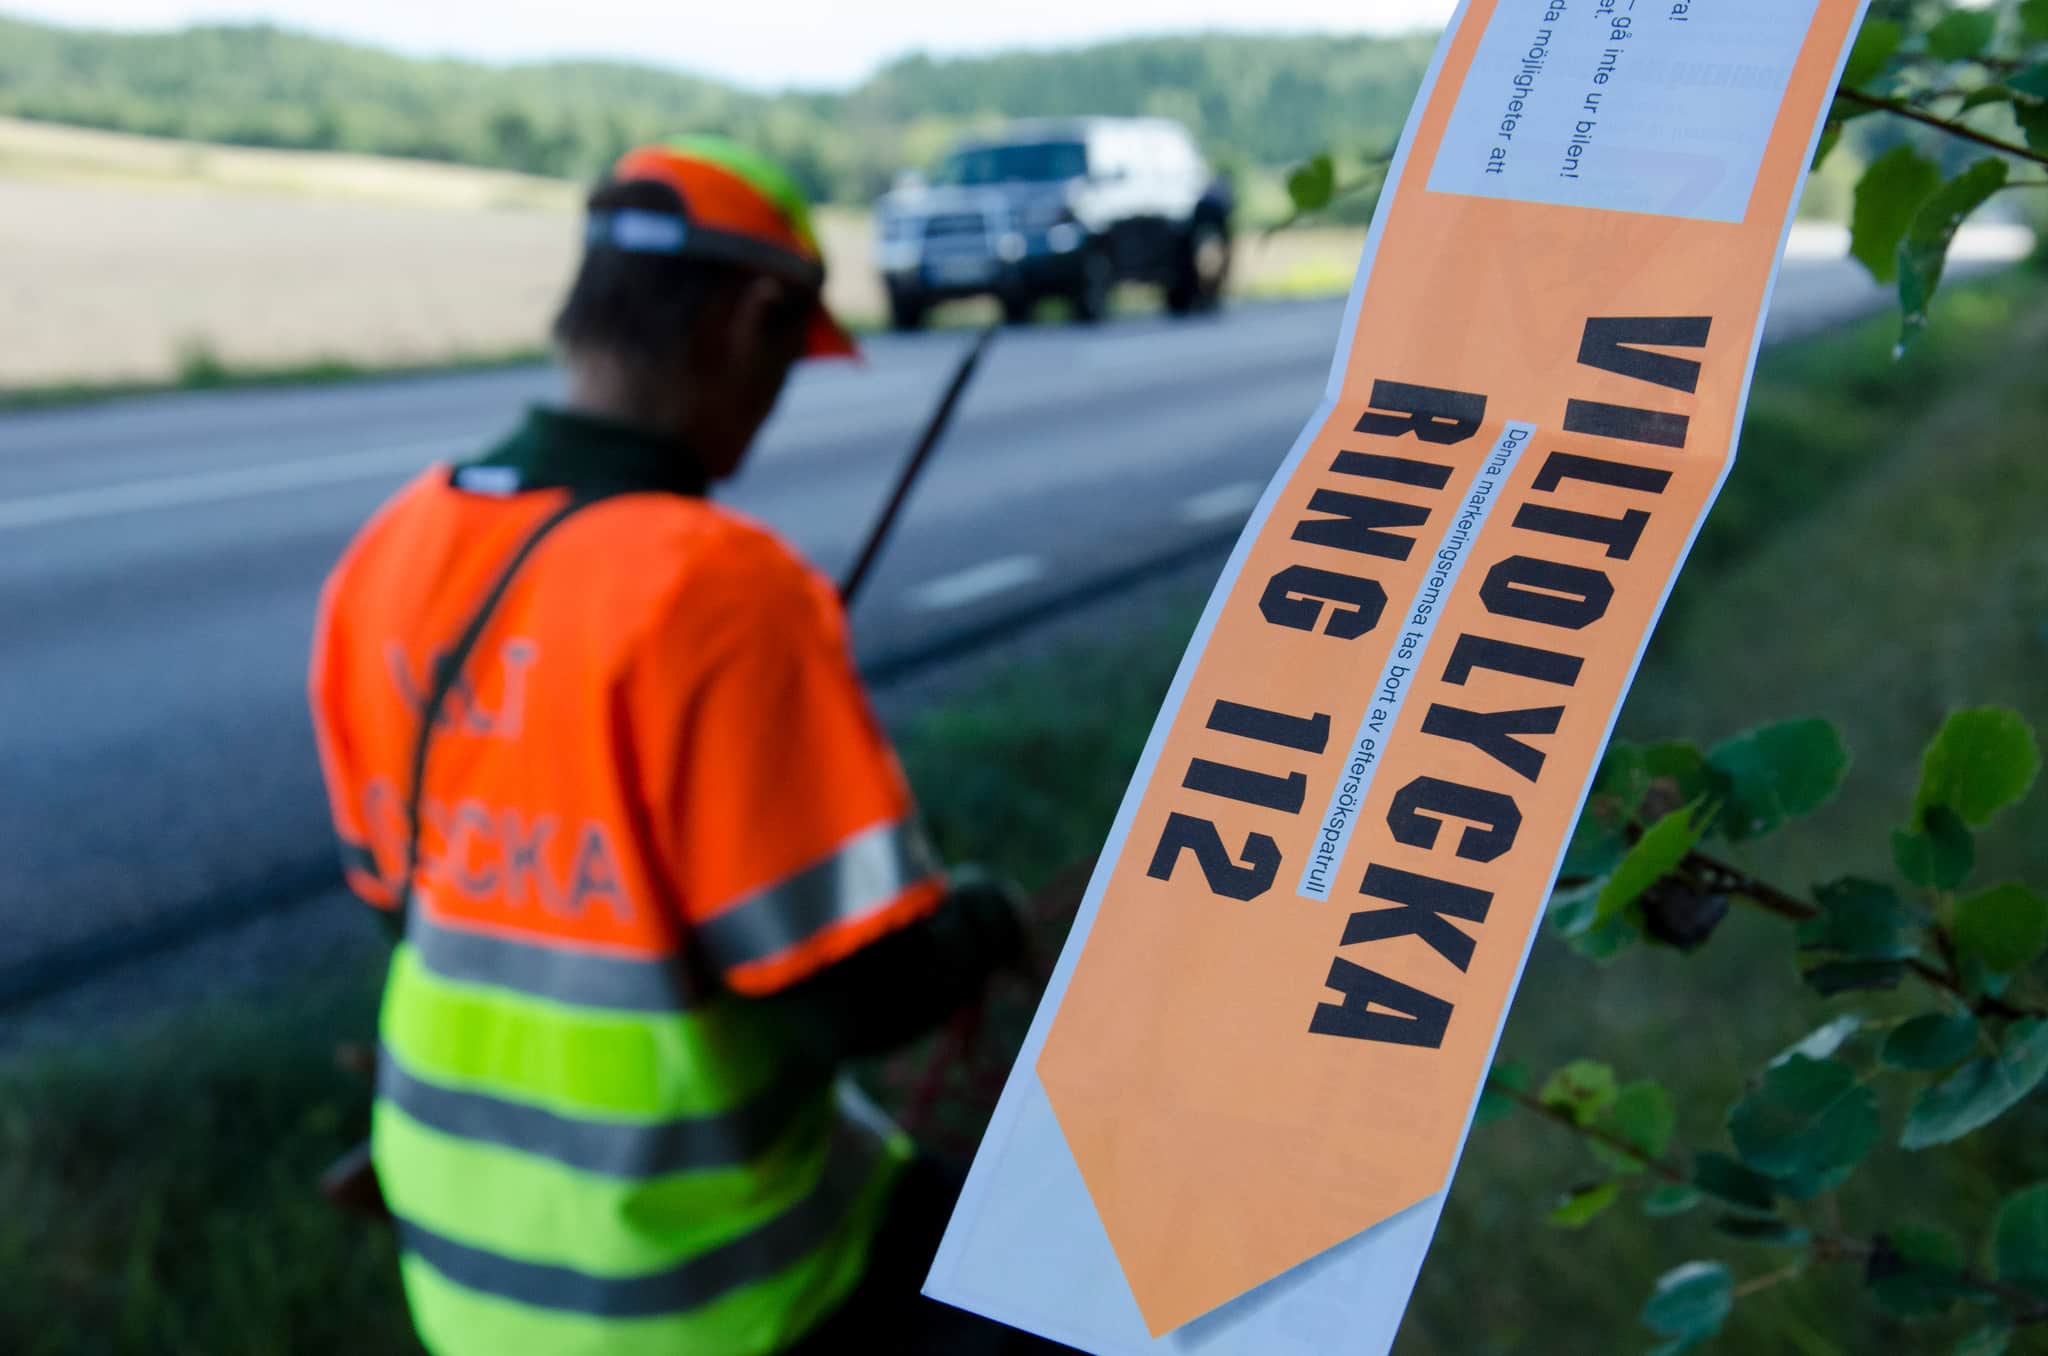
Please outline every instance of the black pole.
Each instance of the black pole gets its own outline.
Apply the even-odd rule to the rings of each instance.
[[[982,330],[961,361],[951,381],[904,466],[896,484],[860,552],[841,585],[842,602],[850,607],[858,590],[872,568],[917,478],[943,435],[954,410],[984,352],[1000,326],[991,325]]]

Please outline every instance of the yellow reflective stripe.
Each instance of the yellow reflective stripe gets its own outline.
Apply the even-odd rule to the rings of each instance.
[[[380,1022],[382,1040],[414,1075],[457,1090],[478,1092],[572,1116],[655,1121],[727,1111],[758,1096],[778,1074],[786,1058],[758,1017],[731,999],[686,1013],[612,1011],[564,1004],[487,985],[450,980],[426,970],[413,946],[402,944],[393,953]]]

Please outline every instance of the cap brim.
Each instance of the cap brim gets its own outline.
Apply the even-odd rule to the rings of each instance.
[[[812,311],[803,357],[808,358],[861,358],[861,351],[851,335],[831,314],[821,301]]]

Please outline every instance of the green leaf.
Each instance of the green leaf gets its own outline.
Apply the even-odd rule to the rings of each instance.
[[[1627,837],[1619,823],[1611,822],[1596,809],[1590,796],[1587,806],[1574,829],[1559,874],[1562,879],[1604,878],[1616,868],[1626,854],[1628,846]]]
[[[1753,1214],[1774,1214],[1777,1186],[1772,1180],[1747,1168],[1733,1158],[1715,1151],[1703,1151],[1695,1157],[1693,1183],[1700,1191],[1722,1204]]]
[[[1881,18],[1870,18],[1861,26],[1844,67],[1840,83],[1845,88],[1858,88],[1877,76],[1900,46],[1903,34],[1900,24]]]
[[[1725,1263],[1694,1261],[1663,1273],[1641,1312],[1641,1321],[1659,1335],[1688,1344],[1700,1341],[1718,1331],[1734,1304],[1732,1277]]]
[[[1553,925],[1577,953],[1597,962],[1606,962],[1638,938],[1637,930],[1626,916],[1595,922],[1595,911],[1603,882],[1595,881],[1570,890],[1560,890],[1552,899],[1549,916]]]
[[[1929,1013],[1912,1018],[1889,1033],[1880,1050],[1880,1059],[1890,1066],[1907,1070],[1931,1072],[1951,1067],[1975,1049],[1979,1031],[1977,1019],[1968,1012],[1955,1013]]]
[[[1661,878],[1677,866],[1703,837],[1704,824],[1689,805],[1665,815],[1643,833],[1602,888],[1595,903],[1594,920],[1597,924],[1620,916]]]
[[[1728,1215],[1716,1220],[1713,1225],[1717,1232],[1743,1241],[1770,1246],[1803,1247],[1812,1241],[1809,1231],[1776,1217],[1762,1218],[1744,1215]]]
[[[1866,1268],[1866,1281],[1881,1307],[1900,1317],[1920,1317],[1944,1313],[1959,1299],[1973,1292],[1962,1284],[1963,1258],[1961,1244],[1946,1230],[1913,1224],[1898,1226],[1877,1240],[1877,1247]]]
[[[1847,1014],[1836,1018],[1816,1029],[1774,1058],[1769,1067],[1775,1067],[1798,1055],[1819,1061],[1834,1054],[1844,1042],[1861,1030],[1865,1020],[1856,1014]]]
[[[1910,960],[1920,950],[1914,934],[1918,919],[1911,906],[1888,886],[1853,876],[1815,887],[1816,915],[1798,924],[1798,941],[1803,950],[1826,952],[1860,961]]]
[[[2002,1281],[2048,1297],[2048,1182],[2042,1182],[2016,1192],[2006,1198],[1999,1209],[1994,1228],[1993,1252],[1996,1277]]]
[[[2008,76],[2002,83],[2007,90],[2034,101],[2048,100],[2048,60],[2035,62]]]
[[[1526,1091],[1530,1076],[1526,1066],[1519,1063],[1497,1064],[1493,1066],[1483,1086],[1474,1116],[1474,1127],[1493,1123],[1512,1114],[1517,1104],[1502,1090]]]
[[[1335,172],[1332,157],[1327,153],[1320,153],[1292,170],[1287,177],[1286,187],[1296,213],[1307,214],[1321,210],[1331,202],[1335,189]]]
[[[1727,1127],[1743,1163],[1757,1171],[1777,1178],[1830,1173],[1860,1160],[1875,1143],[1879,1127],[1876,1099],[1849,1065],[1833,1060],[1817,1060],[1795,1055],[1766,1069],[1751,1090],[1729,1112]]]
[[[1582,1227],[1610,1207],[1619,1196],[1620,1183],[1614,1179],[1578,1188],[1562,1199],[1548,1214],[1547,1219],[1554,1226],[1574,1229]]]
[[[1901,874],[1914,884],[1943,889],[1952,889],[1967,879],[1974,866],[1974,837],[1959,815],[1943,804],[1927,807],[1921,816],[1924,826],[1919,832],[1895,830],[1892,839],[1894,861]]]
[[[1851,961],[1831,962],[1802,970],[1802,979],[1821,996],[1831,996],[1845,992],[1888,989],[1896,986],[1905,975],[1907,968],[1905,962],[1896,960],[1878,961]]]
[[[1965,1337],[1952,1349],[1951,1356],[2005,1356],[2013,1331],[2011,1325],[2001,1320],[1995,1320],[1979,1328]]]
[[[1709,763],[1704,753],[1697,745],[1684,741],[1664,741],[1642,749],[1642,765],[1652,784],[1668,783],[1679,801],[1720,800],[1728,794],[1729,784],[1726,777]]]
[[[2048,41],[2048,0],[2021,0],[2019,7],[2022,36],[2027,41]]]
[[[1940,186],[1922,204],[1900,246],[1899,291],[1902,313],[1901,348],[1912,341],[1925,328],[1929,307],[1942,277],[1948,250],[1956,232],[1967,217],[2007,183],[2010,165],[1998,156],[1986,156]],[[1969,823],[1983,822],[1956,806]]]
[[[1654,1081],[1640,1080],[1621,1087],[1612,1101],[1595,1123],[1598,1127],[1638,1150],[1646,1160],[1659,1160],[1666,1151],[1676,1125],[1675,1107],[1669,1093]],[[1643,1163],[1638,1159],[1599,1141],[1589,1141],[1588,1146],[1595,1156],[1617,1172],[1629,1174],[1643,1171]]]
[[[1959,957],[1974,960],[1990,971],[2008,975],[2026,968],[2048,951],[2048,898],[2019,883],[2004,883],[1957,902],[1953,925],[1953,938]]]
[[[1611,1066],[1593,1060],[1581,1059],[1572,1062],[1556,1071],[1540,1090],[1539,1099],[1544,1105],[1568,1113],[1578,1126],[1590,1125],[1615,1102],[1618,1092]]]
[[[1979,827],[2027,792],[2041,769],[2041,753],[2032,730],[2023,716],[2010,708],[1986,707],[1952,712],[1924,753],[1921,780],[1915,804],[1916,819],[1932,806],[1948,806],[1968,824]]]
[[[2016,1022],[2007,1029],[1999,1055],[1975,1058],[1945,1080],[1923,1090],[1912,1105],[1899,1143],[1907,1149],[1921,1149],[1952,1142],[1990,1123],[2025,1097],[2048,1073],[2048,1020],[2030,1019]]]
[[[2006,78],[2004,88],[2015,97],[2013,101],[2014,115],[2026,137],[2029,147],[2036,151],[2048,151],[2048,61],[2041,61],[2026,67]]]
[[[1855,1164],[1847,1164],[1828,1169],[1791,1174],[1772,1179],[1779,1195],[1795,1200],[1811,1200],[1834,1190],[1844,1184],[1855,1172]]]
[[[1990,10],[1968,10],[1952,9],[1937,22],[1926,36],[1929,55],[1941,60],[1969,60],[1981,53],[1991,40],[1995,30],[1997,14]]]
[[[1642,1208],[1645,1215],[1656,1218],[1671,1217],[1686,1213],[1697,1206],[1703,1198],[1703,1193],[1694,1187],[1673,1183],[1664,1183],[1655,1188],[1645,1197]]]
[[[1787,819],[1814,811],[1835,794],[1850,760],[1836,727],[1824,719],[1801,719],[1760,726],[1721,743],[1708,753],[1708,764],[1729,778],[1730,788],[1719,826],[1732,839],[1751,837],[1777,827]]]
[[[1881,283],[1896,281],[1900,246],[1922,203],[1931,195],[1940,182],[1939,166],[1910,145],[1900,144],[1869,165],[1858,182],[1853,197],[1850,252]]]

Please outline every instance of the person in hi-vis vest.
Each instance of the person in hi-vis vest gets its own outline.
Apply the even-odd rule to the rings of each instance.
[[[908,785],[858,681],[835,588],[766,528],[705,498],[707,486],[735,472],[798,358],[855,353],[820,298],[825,267],[799,190],[774,163],[722,139],[697,137],[629,152],[590,199],[584,260],[555,326],[569,391],[562,408],[540,408],[477,460],[429,469],[380,510],[345,552],[324,593],[310,673],[315,724],[349,885],[398,930],[382,1007],[372,1153],[377,1183],[399,1231],[404,1287],[420,1337],[437,1356],[760,1356],[791,1351],[1008,1351],[1035,1340],[917,1296],[959,1182],[851,1090],[839,1064],[916,1037],[968,1002],[1025,944],[1013,894],[944,875],[921,834]]]

